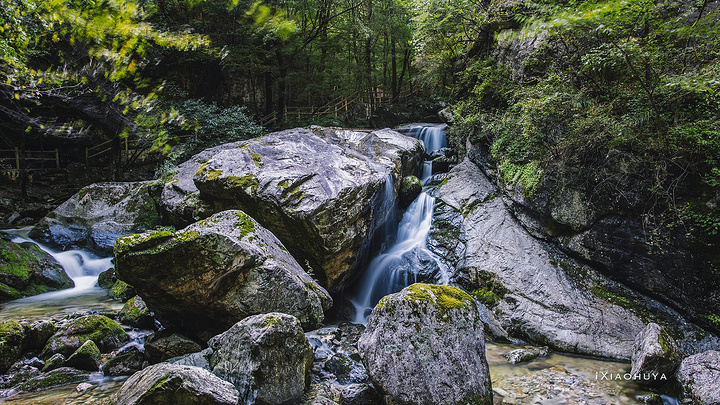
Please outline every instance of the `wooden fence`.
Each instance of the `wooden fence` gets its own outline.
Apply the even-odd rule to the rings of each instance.
[[[49,151],[38,151],[26,150],[22,151],[17,148],[12,149],[6,149],[4,150],[0,149],[0,162],[11,162],[11,167],[15,170],[21,170],[21,161],[32,162],[39,162],[41,168],[45,168],[45,162],[50,162],[54,163],[54,168],[59,169],[60,167],[59,151],[56,149]]]

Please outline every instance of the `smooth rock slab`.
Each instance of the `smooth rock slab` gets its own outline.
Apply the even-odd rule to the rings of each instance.
[[[681,363],[675,376],[682,387],[682,398],[686,401],[683,403],[691,403],[695,405],[716,405],[720,404],[720,351],[708,351],[685,358]]]
[[[485,356],[485,349],[483,325],[471,296],[458,288],[423,284],[413,284],[400,292],[385,297],[376,306],[358,343],[358,351],[373,383],[383,395],[387,404],[404,404],[432,405],[469,403],[476,404],[492,404],[492,391],[488,366]]]
[[[134,286],[158,319],[166,326],[174,325],[184,331],[206,338],[225,330],[246,316],[277,311],[296,316],[307,327],[318,326],[324,318],[324,310],[330,307],[332,301],[328,293],[307,274],[272,233],[241,211],[224,211],[177,232],[157,232],[124,236],[117,241],[115,248],[116,270],[119,278]]]
[[[303,332],[299,321],[291,316],[279,313],[272,313],[261,315],[251,316],[237,323],[225,332],[209,340],[209,346],[213,351],[209,363],[214,374],[234,384],[240,395],[241,403],[248,403],[252,400],[268,405],[283,404],[298,400],[309,384],[313,358],[313,350]]]
[[[238,391],[229,383],[222,380],[208,371],[197,367],[161,363],[146,368],[130,377],[110,400],[110,404],[123,405],[177,405],[181,404],[194,405],[218,405],[222,404],[233,405],[238,404]]]

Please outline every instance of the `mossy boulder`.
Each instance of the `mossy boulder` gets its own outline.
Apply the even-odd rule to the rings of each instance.
[[[101,352],[105,353],[122,346],[130,340],[129,336],[118,323],[107,317],[100,315],[89,315],[70,320],[51,337],[41,353],[41,357],[48,357],[55,353],[60,353],[67,357],[69,356],[89,340],[92,340]]]
[[[661,385],[667,382],[672,375],[682,359],[682,354],[675,341],[663,327],[655,323],[650,323],[646,327],[636,338],[633,348],[632,365],[631,375],[636,376],[641,376],[635,381],[641,384],[648,385]],[[661,378],[664,374],[665,378]]]
[[[51,371],[59,368],[63,366],[66,360],[65,356],[59,353],[56,353],[46,360],[44,367],[42,369],[43,373]]]
[[[111,289],[114,285],[116,283],[117,279],[114,268],[107,269],[109,270],[104,271],[98,275],[98,287],[106,289]]]
[[[387,296],[377,304],[358,343],[358,351],[373,383],[388,404],[492,404],[492,391],[488,366],[485,356],[484,329],[473,298],[459,288],[418,283],[405,288],[401,292]]]
[[[41,350],[45,345],[50,337],[54,335],[57,329],[53,323],[47,320],[40,320],[32,323],[26,330],[27,335],[26,342],[26,346],[28,350]]]
[[[128,300],[118,314],[118,319],[121,323],[129,325],[137,328],[150,327],[153,325],[154,319],[152,313],[140,296],[135,296]]]
[[[79,370],[67,367],[63,367],[42,374],[32,378],[12,388],[14,391],[19,393],[24,392],[29,392],[41,390],[57,386],[65,385],[85,381],[89,378],[89,374]]]
[[[314,127],[310,129],[291,129],[219,149],[198,167],[193,179],[201,200],[212,202],[216,210],[227,209],[241,209],[276,235],[299,262],[312,268],[321,285],[331,292],[338,292],[355,279],[372,254],[372,239],[393,214],[390,209],[384,209],[388,189],[394,195],[399,187],[399,178],[416,173],[424,151],[419,141],[388,129],[364,132],[327,128]]]
[[[136,292],[135,288],[122,280],[116,280],[111,288],[108,293],[110,297],[122,301],[126,301],[135,296],[136,296]]]
[[[198,367],[161,363],[146,368],[132,375],[122,386],[116,394],[111,397],[109,404],[124,405],[237,405],[239,396],[237,390],[228,382],[224,381],[206,370]]]
[[[30,232],[31,238],[62,250],[77,248],[84,248],[102,254],[111,254],[114,242],[121,235],[140,232],[156,227],[160,224],[161,216],[152,195],[154,182],[109,182],[93,184],[85,187],[42,219]]]
[[[0,301],[4,301],[61,289],[72,288],[74,284],[61,265],[50,255],[40,249],[37,245],[30,243],[19,244],[0,238]]]
[[[407,176],[403,178],[400,189],[398,194],[399,202],[401,207],[408,207],[418,196],[422,191],[423,185],[419,178],[415,176]]]
[[[4,372],[20,358],[24,348],[24,341],[26,336],[24,327],[20,323],[13,321],[6,321],[1,323],[0,324],[0,373]]]
[[[242,211],[225,211],[170,234],[158,232],[124,236],[117,241],[115,249],[116,270],[119,278],[133,285],[165,327],[178,326],[184,331],[206,339],[230,327],[237,321],[254,314],[277,311],[297,316],[307,328],[318,326],[324,318],[324,311],[332,304],[329,294],[312,279],[287,251],[275,236]]]
[[[234,384],[240,394],[240,403],[250,403],[254,399],[257,403],[268,404],[284,404],[298,401],[309,384],[313,358],[313,349],[305,335],[297,318],[285,314],[272,313],[252,316],[237,323],[225,332],[211,339],[208,344],[213,351],[209,363],[214,374]]]
[[[90,371],[96,371],[99,369],[101,353],[97,346],[92,340],[88,340],[81,346],[69,357],[67,359],[64,366]]]

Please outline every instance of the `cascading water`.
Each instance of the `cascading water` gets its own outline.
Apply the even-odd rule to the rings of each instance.
[[[426,240],[431,227],[435,199],[423,191],[407,209],[399,225],[394,245],[374,258],[358,286],[355,297],[352,301],[355,307],[355,323],[366,323],[373,306],[384,296],[396,292],[418,280],[420,273],[424,273],[428,267],[438,270],[433,276],[439,283],[447,283],[447,277],[441,265],[430,251],[426,250]],[[412,126],[399,130],[424,142],[428,153],[446,146],[446,141],[443,126]],[[430,161],[425,163],[423,170],[423,183],[432,176]],[[429,267],[421,264],[428,261],[432,262]]]

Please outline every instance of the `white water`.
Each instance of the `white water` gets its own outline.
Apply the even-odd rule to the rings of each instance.
[[[441,274],[436,275],[439,283],[447,283],[447,275],[443,268],[433,254],[426,249],[426,240],[431,227],[435,199],[423,191],[411,204],[405,212],[399,225],[395,242],[388,250],[382,249],[380,254],[373,259],[358,285],[355,298],[351,300],[356,309],[354,323],[366,323],[372,309],[379,300],[386,295],[394,293],[411,284],[418,281],[418,275],[422,268],[403,266],[409,261],[403,256],[416,249],[434,259],[437,263]],[[413,136],[425,143],[428,153],[446,146],[444,131],[444,126],[413,126],[400,131],[408,135]],[[432,176],[430,162],[424,162],[422,178],[423,183]],[[395,199],[394,195],[386,194],[385,198]]]

